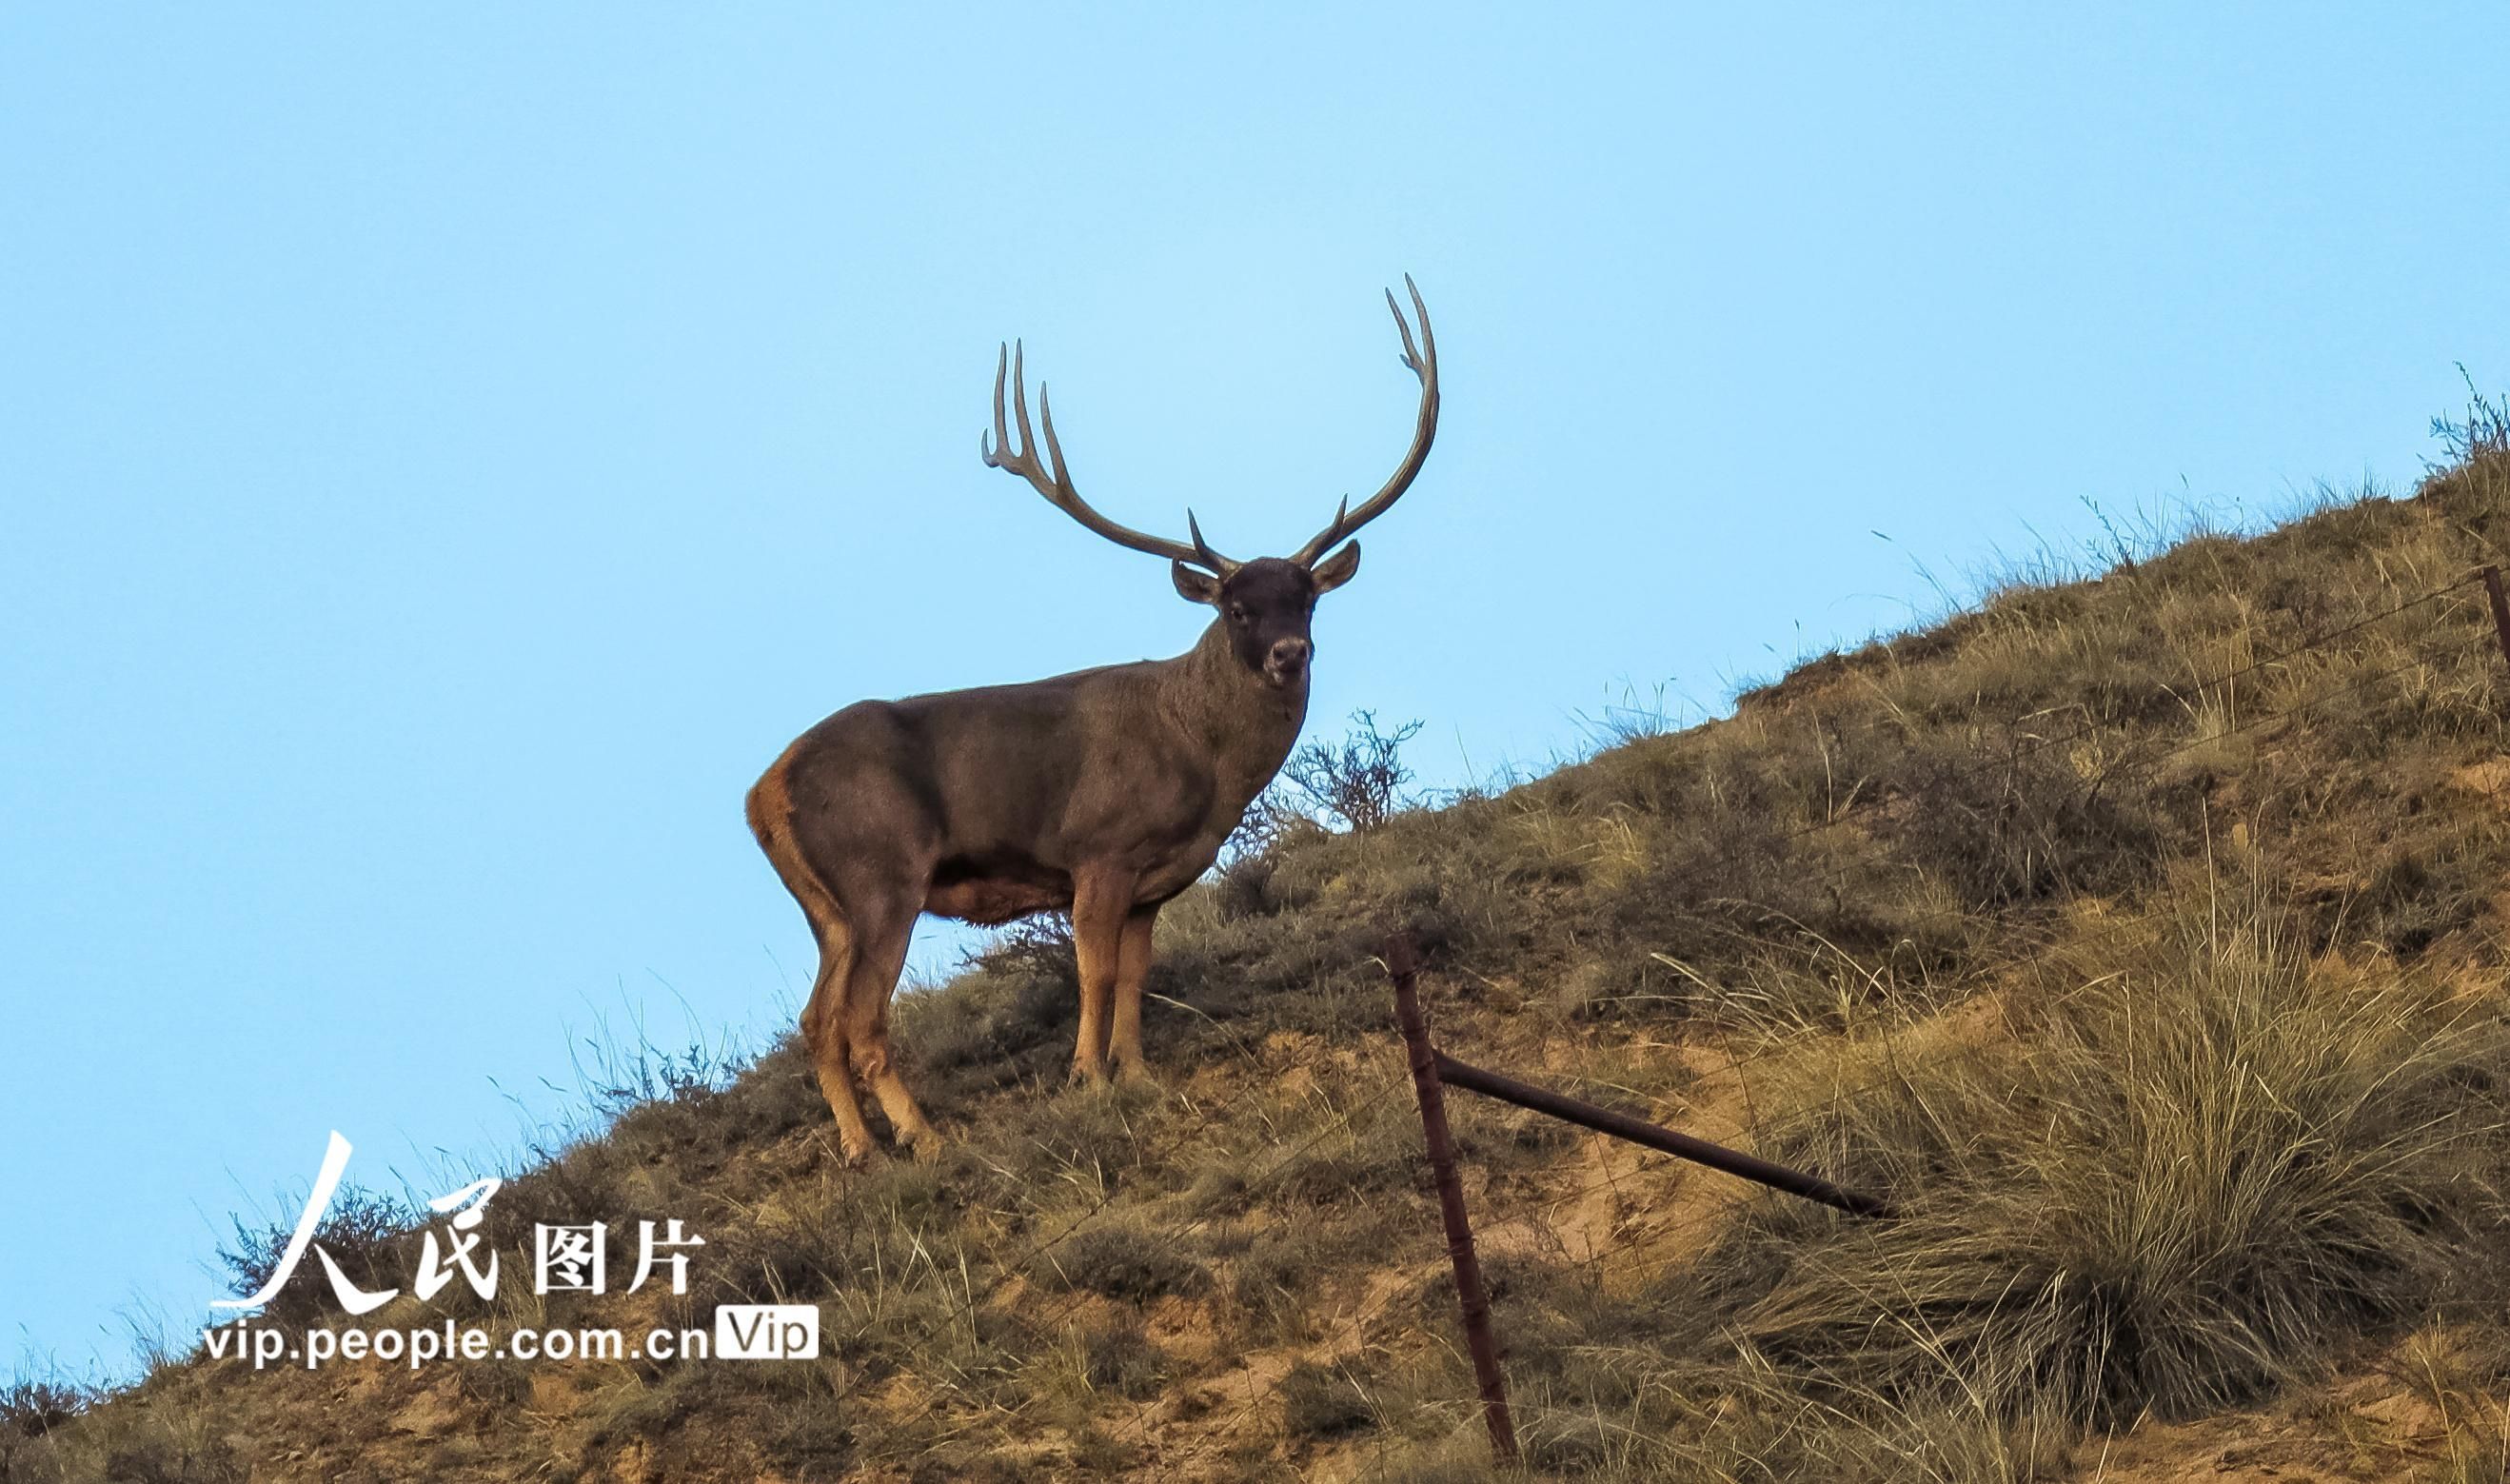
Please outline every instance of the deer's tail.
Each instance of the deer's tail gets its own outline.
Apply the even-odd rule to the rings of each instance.
[[[772,765],[746,794],[746,815],[752,833],[784,885],[799,903],[816,936],[825,948],[834,935],[846,932],[846,918],[837,898],[808,861],[792,829],[793,803],[788,782],[798,742]]]

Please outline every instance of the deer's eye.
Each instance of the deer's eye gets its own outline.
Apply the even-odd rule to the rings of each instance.
[[[1228,611],[1231,622],[1243,625],[1248,617],[1246,609],[1241,604],[1232,604]]]

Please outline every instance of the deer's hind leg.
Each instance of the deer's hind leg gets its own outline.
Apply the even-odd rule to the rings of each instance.
[[[769,769],[747,796],[747,817],[758,843],[803,911],[819,951],[819,964],[811,995],[801,1016],[802,1035],[821,1090],[836,1120],[843,1151],[849,1160],[863,1160],[873,1147],[849,1074],[842,1008],[858,958],[856,940],[844,907],[804,848],[797,832],[793,769],[802,744],[796,743]]]
[[[867,1159],[874,1147],[854,1087],[849,1063],[844,1007],[859,957],[854,933],[845,920],[833,917],[827,923],[813,922],[820,943],[821,964],[800,1023],[820,1089],[836,1120],[843,1153],[850,1161]]]
[[[856,949],[842,1006],[844,1052],[867,1088],[877,1096],[898,1141],[923,1159],[937,1152],[942,1142],[918,1106],[891,1060],[888,1027],[889,1009],[922,904],[920,892],[911,896],[883,897],[855,912]]]

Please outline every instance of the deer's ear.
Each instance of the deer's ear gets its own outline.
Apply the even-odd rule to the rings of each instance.
[[[1189,601],[1216,606],[1219,600],[1221,585],[1220,579],[1193,568],[1180,561],[1172,563],[1172,577],[1178,593]]]
[[[1348,582],[1357,571],[1360,558],[1360,548],[1356,541],[1346,544],[1338,552],[1316,565],[1312,572],[1319,595],[1330,591]]]

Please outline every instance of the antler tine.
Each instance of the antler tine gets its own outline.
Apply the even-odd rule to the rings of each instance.
[[[1188,514],[1190,538],[1201,563],[1216,573],[1225,574],[1240,565],[1222,555],[1209,547],[1199,530],[1198,521],[1193,511],[1189,509]]]
[[[1013,413],[1022,458],[1032,460],[1037,446],[1025,401],[1024,342],[1014,342],[1014,375],[1011,383]]]
[[[999,354],[990,441],[980,435],[980,454],[987,466],[1018,475],[1050,502],[1090,531],[1128,549],[1205,568],[1224,577],[1239,565],[1209,548],[1188,517],[1195,538],[1192,547],[1149,535],[1106,518],[1081,498],[1071,481],[1052,420],[1048,390],[1041,384],[1040,416],[1046,464],[1039,462],[1040,436],[1032,427],[1025,400],[1024,347],[1016,340]]]
[[[992,438],[990,447],[980,434],[980,456],[989,467],[1001,468],[1005,466],[995,450],[1008,454],[1009,443],[1005,415],[1005,386],[1008,369],[1009,347],[1004,346],[999,350],[997,377],[993,400],[993,418]]]
[[[1386,297],[1401,337],[1403,364],[1421,380],[1422,392],[1413,441],[1401,464],[1384,486],[1353,513],[1346,495],[1334,520],[1290,559],[1310,567],[1334,548],[1389,508],[1406,491],[1423,467],[1436,432],[1440,399],[1434,336],[1426,304],[1408,272],[1403,278],[1421,329],[1417,346],[1412,329],[1389,287]]]

